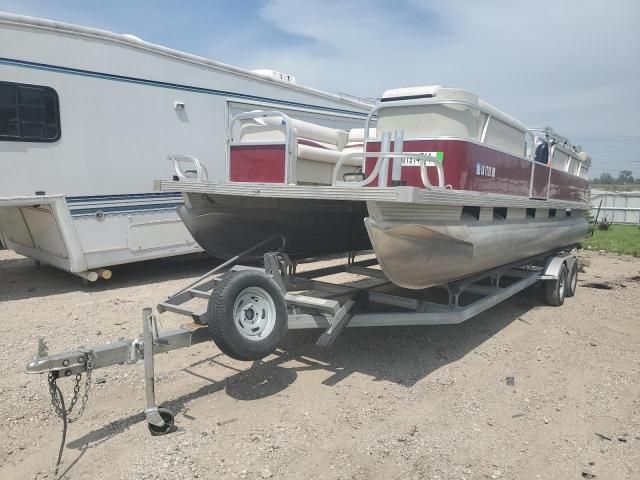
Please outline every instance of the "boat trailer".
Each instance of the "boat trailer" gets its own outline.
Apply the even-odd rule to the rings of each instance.
[[[567,296],[574,295],[577,282],[578,263],[575,255],[566,249],[530,258],[424,291],[406,291],[395,293],[399,288],[390,282],[379,268],[373,255],[363,257],[350,254],[345,263],[308,270],[297,274],[297,265],[284,253],[265,253],[263,267],[236,265],[226,269],[228,262],[202,276],[186,288],[157,305],[156,310],[144,308],[142,314],[142,334],[135,339],[122,339],[98,346],[49,355],[43,338],[39,339],[38,354],[26,367],[27,373],[48,374],[53,404],[66,429],[67,417],[80,397],[83,410],[88,397],[91,371],[115,365],[143,362],[146,393],[145,415],[151,435],[163,435],[174,430],[174,413],[157,405],[154,374],[154,355],[186,347],[214,339],[225,353],[230,350],[233,357],[248,359],[247,355],[219,342],[220,331],[214,328],[218,318],[211,322],[211,315],[219,315],[227,309],[230,313],[228,326],[237,328],[238,338],[246,344],[257,344],[276,329],[275,322],[285,322],[285,329],[325,329],[316,343],[329,348],[346,327],[460,324],[536,283],[543,280],[547,302],[559,307]],[[189,317],[193,322],[172,330],[158,331],[158,316],[164,312],[172,312]],[[74,395],[66,409],[56,380],[67,377],[75,379]],[[330,282],[321,278],[344,272],[357,275],[361,280],[347,284]],[[422,292],[440,290],[440,302],[423,298]],[[194,298],[209,301],[206,309],[188,306]],[[245,288],[234,297],[226,298],[238,281]],[[286,306],[285,318],[272,318],[282,313],[277,307],[279,301]],[[272,352],[280,339],[280,334],[268,353],[258,352],[260,359]],[[88,376],[83,394],[80,387],[82,375]]]

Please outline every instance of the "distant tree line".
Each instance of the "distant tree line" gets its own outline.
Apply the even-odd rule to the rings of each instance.
[[[592,183],[596,184],[613,185],[623,185],[640,184],[640,177],[634,179],[632,172],[628,170],[623,170],[619,172],[619,173],[617,178],[609,173],[605,172],[598,177],[592,178]]]

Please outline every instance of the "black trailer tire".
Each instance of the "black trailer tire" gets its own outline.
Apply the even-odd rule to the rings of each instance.
[[[208,327],[214,341],[223,353],[237,360],[248,361],[261,359],[273,353],[287,329],[287,310],[284,296],[276,282],[263,272],[253,270],[226,273],[213,290],[208,307]]]
[[[175,423],[174,416],[168,409],[160,407],[157,411],[165,423],[161,427],[148,422],[148,428],[152,436],[161,436],[170,433],[174,430]]]
[[[566,264],[563,264],[556,280],[549,280],[545,282],[545,299],[548,304],[554,306],[561,306],[564,302],[566,296],[567,284],[567,273],[568,275]]]
[[[566,292],[566,297],[572,297],[575,295],[577,287],[578,275],[579,267],[577,258],[572,264],[568,272]]]

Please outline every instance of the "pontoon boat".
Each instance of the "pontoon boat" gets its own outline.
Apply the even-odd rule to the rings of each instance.
[[[303,258],[324,254],[353,251],[373,247],[384,274],[399,287],[419,289],[441,284],[554,249],[579,244],[588,229],[584,213],[589,209],[587,173],[591,157],[550,129],[527,129],[523,124],[465,90],[432,86],[387,90],[368,116],[363,129],[342,130],[323,127],[289,117],[280,111],[251,111],[234,116],[228,129],[227,182],[211,183],[202,178],[189,178],[176,162],[175,179],[158,183],[162,191],[183,193],[185,203],[178,213],[200,246],[216,257],[227,258],[273,235],[284,235],[288,255]]]

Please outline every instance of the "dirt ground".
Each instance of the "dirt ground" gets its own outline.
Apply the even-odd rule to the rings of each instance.
[[[640,258],[583,252],[588,264],[576,295],[559,308],[546,306],[535,286],[460,326],[348,329],[329,352],[314,345],[319,331],[289,332],[280,351],[263,362],[245,363],[225,358],[211,342],[157,356],[157,398],[176,413],[177,432],[161,437],[150,437],[142,412],[144,393],[142,366],[121,366],[94,372],[91,393],[88,407],[81,420],[70,425],[61,473],[69,479],[468,479],[640,479]],[[0,386],[0,479],[52,478],[62,425],[52,410],[45,376],[24,374],[25,363],[34,355],[38,336],[46,335],[51,352],[140,334],[142,311],[208,269],[213,261],[202,258],[157,261],[114,269],[114,278],[86,289],[78,278],[49,267],[35,268],[34,261],[0,250],[0,367],[4,380]],[[71,381],[61,382],[68,399]],[[612,287],[594,289],[594,283]]]

